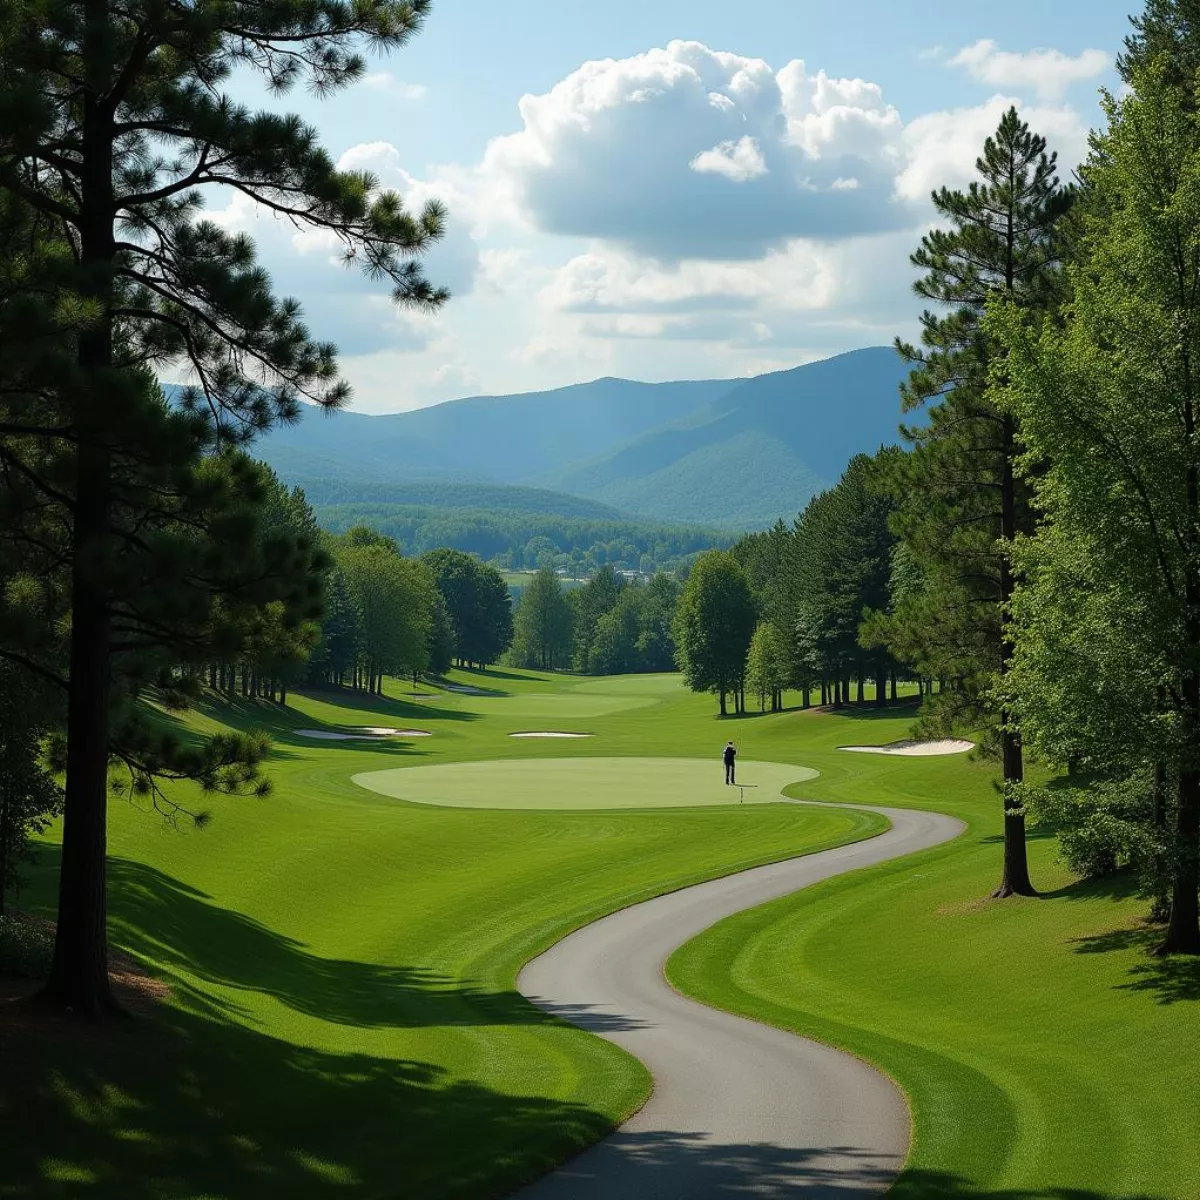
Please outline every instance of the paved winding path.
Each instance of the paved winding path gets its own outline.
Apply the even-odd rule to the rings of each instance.
[[[747,871],[669,894],[608,916],[567,937],[523,968],[517,986],[532,1002],[624,1047],[647,1066],[656,1082],[648,1104],[610,1136],[518,1194],[518,1200],[698,1200],[752,1196],[830,1200],[883,1193],[902,1166],[910,1140],[910,1117],[902,1095],[889,1079],[852,1056],[759,1023],[718,1011],[678,995],[664,980],[663,964],[674,949],[721,919],[828,878],[942,843],[962,832],[964,825],[949,817],[919,811],[870,808],[890,818],[892,828],[872,839]]]

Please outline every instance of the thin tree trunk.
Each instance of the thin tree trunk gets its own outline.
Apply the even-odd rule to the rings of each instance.
[[[720,707],[719,711],[721,716],[727,716],[726,692],[724,688],[721,688],[719,693],[720,697],[719,703]]]

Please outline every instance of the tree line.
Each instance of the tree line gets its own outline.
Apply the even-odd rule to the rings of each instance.
[[[463,550],[503,570],[536,570],[545,566],[585,576],[607,566],[651,574],[657,570],[676,571],[705,550],[730,544],[734,537],[694,526],[663,525],[656,522],[532,512],[382,504],[353,503],[315,506],[322,526],[340,533],[365,524],[392,538],[410,554],[422,554],[441,547]]]
[[[566,592],[560,579],[550,567],[541,568],[522,591],[514,622],[514,637],[507,661],[517,666],[547,669],[571,669],[581,673],[601,675],[673,670],[675,651],[672,623],[680,586],[670,574],[658,572],[647,581],[629,581],[606,565],[581,586]]]

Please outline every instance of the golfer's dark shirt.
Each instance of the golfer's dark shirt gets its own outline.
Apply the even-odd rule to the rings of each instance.
[[[728,766],[734,763],[736,755],[736,750],[730,747],[728,747],[724,750],[723,757],[724,764]]]

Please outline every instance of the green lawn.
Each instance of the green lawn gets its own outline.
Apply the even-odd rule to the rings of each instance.
[[[174,997],[159,1017],[106,1036],[15,1028],[0,1017],[0,1197],[201,1198],[490,1196],[611,1125],[646,1095],[647,1078],[624,1054],[535,1011],[512,988],[520,964],[571,928],[608,910],[689,881],[866,834],[878,825],[862,813],[774,804],[578,811],[436,806],[429,780],[470,776],[450,764],[488,763],[483,779],[529,794],[556,777],[583,789],[594,758],[695,760],[719,779],[718,751],[732,735],[743,763],[782,764],[797,797],[934,808],[966,818],[971,831],[945,848],[820,887],[719,925],[671,959],[671,979],[706,999],[848,1047],[892,1072],[913,1100],[917,1136],[904,1197],[1197,1200],[1200,1177],[1194,1130],[1200,1095],[1200,972],[1147,958],[1138,902],[1123,884],[1081,889],[1053,861],[1053,842],[1035,838],[1032,862],[1043,900],[986,903],[999,871],[999,818],[992,768],[971,758],[888,758],[837,751],[838,744],[882,743],[907,736],[912,715],[788,713],[717,720],[713,698],[688,696],[674,676],[589,680],[516,672],[456,673],[453,680],[484,691],[413,697],[398,683],[387,698],[294,697],[287,710],[244,704],[195,716],[196,727],[261,724],[274,736],[276,793],[267,800],[214,800],[209,828],[177,830],[118,801],[112,815],[114,941],[172,983]],[[295,730],[366,725],[430,730],[431,738],[391,742],[311,742]],[[352,785],[352,776],[401,770],[421,784],[400,800]],[[510,733],[540,728],[591,732],[579,741],[514,740]],[[50,855],[29,898],[48,910]],[[644,768],[629,762],[606,765],[622,781]]]
[[[641,713],[654,706],[677,735],[697,723],[716,740],[706,770],[719,778],[720,733],[673,679],[614,681],[608,684],[498,674],[460,677],[497,695],[438,694],[435,698],[370,700],[297,697],[287,711],[246,704],[197,716],[195,725],[267,723],[276,740],[276,793],[266,801],[217,799],[207,829],[173,828],[118,801],[111,812],[113,941],[172,984],[173,1000],[159,1018],[112,1034],[61,1034],[0,1021],[0,1197],[481,1197],[497,1195],[606,1131],[643,1101],[650,1084],[641,1066],[614,1047],[542,1014],[513,990],[518,967],[571,929],[617,907],[696,880],[866,835],[880,824],[863,814],[780,804],[637,811],[473,811],[406,803],[354,786],[350,776],[406,764],[415,772],[455,769],[420,766],[440,760],[513,756],[498,766],[512,785],[526,768],[515,756],[536,756],[530,776],[542,780],[562,745],[518,743],[506,735],[557,690],[556,716]],[[294,729],[364,725],[428,727],[436,735],[419,743],[313,743]],[[50,895],[47,861],[32,898],[45,910]],[[808,772],[779,766],[771,776],[775,788]],[[588,771],[575,768],[563,781],[586,789]],[[625,792],[637,789],[639,767],[631,762]]]

